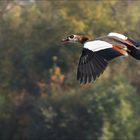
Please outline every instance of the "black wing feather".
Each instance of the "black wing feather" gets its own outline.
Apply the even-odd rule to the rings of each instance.
[[[112,48],[99,51],[95,52],[93,52],[90,50],[84,48],[82,52],[82,54],[79,61],[77,72],[77,80],[81,81],[79,82],[81,83],[85,83],[93,81],[91,80],[95,81],[97,77],[98,77],[103,73],[107,66],[109,60],[110,60],[116,57],[120,56],[122,55],[118,52],[117,52],[113,49]]]
[[[88,78],[88,82],[91,82],[93,77],[92,74],[92,70],[89,62],[88,61],[87,65],[89,72]]]

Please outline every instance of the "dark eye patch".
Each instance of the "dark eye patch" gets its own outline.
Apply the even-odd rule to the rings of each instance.
[[[68,36],[72,39],[73,37],[74,39],[74,35],[73,35]]]

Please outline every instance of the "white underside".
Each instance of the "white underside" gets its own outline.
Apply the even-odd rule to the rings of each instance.
[[[87,42],[84,44],[84,48],[88,49],[94,52],[95,52],[109,48],[112,48],[112,45],[111,44],[104,41],[98,40],[94,40],[96,41],[91,41]]]
[[[123,40],[127,40],[127,37],[121,34],[112,32],[108,34],[108,36],[115,37],[119,38]]]

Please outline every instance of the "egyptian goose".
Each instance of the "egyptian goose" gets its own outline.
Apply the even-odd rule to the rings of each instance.
[[[107,66],[109,61],[117,57],[122,56],[126,56],[130,55],[136,59],[140,59],[140,49],[139,44],[135,41],[121,34],[117,33],[110,33],[106,36],[100,37],[94,40],[89,40],[89,38],[81,35],[72,35],[65,37],[67,38],[62,39],[62,42],[78,42],[82,44],[83,44],[83,49],[82,54],[79,61],[77,72],[77,80],[81,81],[79,82],[82,83],[90,83],[91,81],[95,81],[97,77],[99,77],[102,72],[103,74],[103,72]]]

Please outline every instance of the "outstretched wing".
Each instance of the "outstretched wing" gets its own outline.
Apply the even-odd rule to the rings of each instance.
[[[81,81],[79,82],[81,83],[85,83],[93,81],[91,80],[95,81],[97,77],[98,77],[103,73],[107,66],[109,60],[113,59],[114,58],[123,55],[112,48],[110,48],[102,50],[95,52],[92,51],[87,49],[83,48],[82,54],[79,61],[77,72],[77,80]]]
[[[110,39],[116,40],[114,41],[118,43],[119,42],[124,45],[126,46],[128,54],[135,58],[136,59],[140,60],[140,42],[137,41],[132,39],[132,38],[127,37],[121,34],[115,33],[109,33],[108,35]]]

